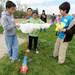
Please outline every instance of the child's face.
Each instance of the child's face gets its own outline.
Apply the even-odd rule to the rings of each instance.
[[[8,9],[7,9],[10,14],[14,14],[16,11],[16,7],[12,7]]]
[[[34,19],[38,18],[38,15],[35,13],[32,15]]]
[[[64,10],[64,11],[60,9],[60,13],[63,17],[66,13],[66,10]]]
[[[32,10],[30,8],[27,12],[27,14],[28,16],[32,16]]]

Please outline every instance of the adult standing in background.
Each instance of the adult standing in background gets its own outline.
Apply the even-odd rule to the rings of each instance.
[[[41,15],[40,19],[46,23],[47,23],[47,14],[46,16],[45,10],[43,10]]]

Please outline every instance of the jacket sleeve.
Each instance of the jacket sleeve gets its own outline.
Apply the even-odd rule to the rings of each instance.
[[[67,29],[68,30],[74,26],[75,24],[75,20],[74,18]]]
[[[3,27],[4,30],[7,31],[12,29],[17,26],[14,26],[16,25],[11,24],[10,25],[6,16],[2,16],[4,17],[1,17],[1,23]]]

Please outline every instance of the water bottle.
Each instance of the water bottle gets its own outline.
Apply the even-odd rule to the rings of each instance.
[[[24,56],[23,63],[23,65],[27,65],[27,56]]]

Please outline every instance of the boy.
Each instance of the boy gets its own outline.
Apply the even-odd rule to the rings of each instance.
[[[28,8],[27,11],[27,17],[26,15],[25,19],[29,19],[32,18],[32,12],[33,12],[32,8]]]
[[[29,34],[29,41],[28,50],[30,51],[32,48],[32,43],[34,40],[34,51],[35,49],[36,53],[39,53],[37,49],[38,40],[39,30],[34,30],[33,32]],[[38,18],[38,14],[37,10],[34,10],[32,16],[33,17],[29,19],[30,24],[31,23],[38,24],[45,23],[40,19]]]
[[[6,10],[2,12],[1,18],[2,22],[2,24],[4,31],[5,36],[5,40],[7,47],[10,59],[12,60],[10,61],[14,61],[18,59],[18,42],[16,34],[16,26],[19,26],[15,24],[15,19],[14,21],[13,14],[15,13],[16,9],[16,5],[11,1],[7,1],[6,4]]]
[[[59,32],[57,40],[55,44],[55,46],[53,54],[54,57],[58,57],[58,62],[59,64],[63,64],[65,61],[66,53],[68,46],[68,42],[64,42],[65,34],[66,29],[68,28],[70,24],[73,19],[73,17],[69,15],[68,15],[70,8],[70,4],[67,2],[63,2],[65,3],[62,3],[59,7],[60,12],[62,16],[61,20],[60,21],[65,24],[64,25],[65,27],[63,29],[59,30]]]
[[[32,18],[33,9],[32,8],[28,8],[27,10],[27,14],[25,18],[28,23],[29,21],[29,19]],[[28,47],[29,45],[29,40],[30,38],[28,33],[28,35]],[[28,50],[27,48],[26,52],[30,52],[29,48]]]

